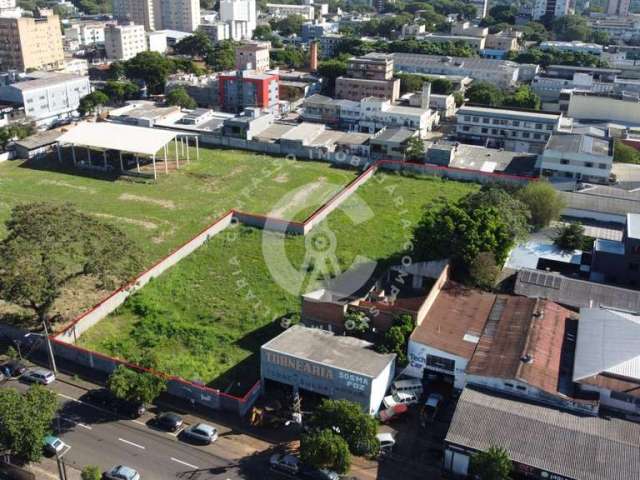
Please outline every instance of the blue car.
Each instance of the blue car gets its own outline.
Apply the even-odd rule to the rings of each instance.
[[[61,453],[65,449],[66,445],[62,440],[55,436],[49,435],[44,438],[43,443],[43,447],[46,452],[52,455],[57,455]]]

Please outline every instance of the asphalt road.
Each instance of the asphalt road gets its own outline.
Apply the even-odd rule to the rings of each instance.
[[[221,435],[218,441],[208,446],[199,446],[186,443],[175,434],[154,429],[149,419],[153,416],[147,414],[139,420],[122,420],[110,413],[78,400],[85,391],[60,382],[56,382],[48,387],[57,393],[60,399],[59,416],[56,420],[57,435],[70,447],[62,454],[65,464],[79,468],[89,464],[96,465],[105,470],[121,463],[139,471],[143,480],[185,479],[192,480],[225,479],[259,479],[276,478],[266,467],[270,451],[248,454],[225,435],[234,435],[220,426]],[[29,386],[16,380],[3,382],[2,387],[13,387],[23,391]]]

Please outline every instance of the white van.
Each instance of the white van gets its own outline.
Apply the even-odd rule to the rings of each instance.
[[[422,396],[423,388],[422,381],[418,379],[407,379],[403,380],[397,380],[392,383],[391,388],[392,393],[409,393],[413,394],[418,397]]]

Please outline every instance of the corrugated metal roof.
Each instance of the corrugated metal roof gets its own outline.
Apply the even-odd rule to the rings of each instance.
[[[513,461],[578,480],[627,480],[640,478],[640,424],[614,418],[603,418],[577,415],[550,408],[465,388],[461,395],[445,441],[449,443],[481,451],[493,446],[505,448]]]
[[[576,381],[603,373],[618,375],[629,379],[640,380],[640,316],[625,312],[601,308],[582,308],[580,312],[574,367],[573,379]]]

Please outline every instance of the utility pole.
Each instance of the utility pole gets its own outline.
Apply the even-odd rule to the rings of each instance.
[[[48,354],[50,367],[52,371],[56,374],[58,373],[56,365],[52,346],[47,325],[47,319],[43,320],[43,325],[45,334],[45,338],[47,345]]]
[[[60,480],[67,480],[66,466],[62,460],[57,454],[56,456],[57,464],[59,475]]]

